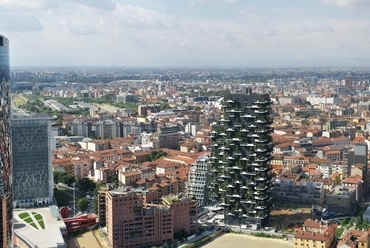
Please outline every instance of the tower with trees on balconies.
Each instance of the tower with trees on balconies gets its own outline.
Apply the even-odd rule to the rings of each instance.
[[[248,223],[264,226],[268,224],[270,211],[272,206],[271,187],[272,172],[270,163],[272,149],[271,126],[272,122],[271,115],[271,100],[269,95],[265,94],[253,94],[250,89],[246,88],[242,94],[231,94],[225,95],[222,106],[223,112],[220,119],[217,124],[212,127],[211,136],[212,143],[211,148],[209,180],[208,188],[209,196],[209,202],[219,202],[224,208],[225,220],[225,224],[236,225]]]

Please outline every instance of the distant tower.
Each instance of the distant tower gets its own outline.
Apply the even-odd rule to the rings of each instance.
[[[351,91],[353,88],[353,82],[352,77],[351,75],[347,75],[345,78],[345,89],[349,91]]]
[[[12,223],[13,213],[12,186],[12,165],[11,156],[10,113],[9,82],[10,75],[9,62],[9,40],[0,34],[0,109],[0,163],[0,171],[1,175],[0,180],[0,195],[1,201],[0,212],[0,247],[4,248],[13,247],[12,241],[13,239],[13,227]]]

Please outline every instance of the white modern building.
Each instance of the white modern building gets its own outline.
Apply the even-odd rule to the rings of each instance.
[[[198,158],[195,163],[191,164],[191,167],[188,176],[187,194],[190,199],[195,198],[198,202],[198,207],[202,207],[205,205],[206,197],[206,181],[209,168],[208,162],[209,156],[207,155],[203,155]]]

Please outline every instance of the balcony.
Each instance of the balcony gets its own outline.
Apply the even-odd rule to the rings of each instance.
[[[256,179],[256,180],[261,181],[265,181],[268,179],[264,177],[259,177],[257,178]]]
[[[268,110],[255,110],[254,113],[259,114],[268,114],[269,113]]]
[[[257,186],[256,185],[255,190],[262,191],[263,191],[269,188],[266,186]]]
[[[258,200],[263,200],[263,201],[269,198],[267,197],[269,196],[255,196],[255,199]]]
[[[243,115],[239,117],[248,118],[256,118],[256,116],[248,114],[247,115]]]
[[[267,151],[267,149],[263,149],[259,148],[254,151],[257,152],[263,153]]]
[[[231,128],[229,128],[227,129],[225,130],[231,132],[234,131],[235,131],[235,130]]]

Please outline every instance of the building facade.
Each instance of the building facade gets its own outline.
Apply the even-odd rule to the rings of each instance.
[[[301,180],[294,178],[277,177],[274,181],[273,186],[271,190],[272,194],[275,203],[299,206],[309,206],[315,205],[320,206],[324,203],[325,197],[324,183],[310,180],[302,179]]]
[[[169,207],[163,206],[148,206],[144,207],[144,195],[137,194],[132,191],[118,191],[109,191],[105,193],[106,199],[106,217],[107,239],[110,247],[118,248],[145,247],[151,247],[156,245],[160,245],[166,242],[172,242],[174,233],[173,232],[173,212]]]
[[[12,157],[11,150],[12,152],[11,136],[10,113],[11,103],[9,95],[9,81],[10,77],[9,62],[9,40],[0,34],[0,92],[1,96],[0,105],[0,136],[1,134],[0,143],[1,148],[0,151],[0,171],[1,175],[0,180],[0,196],[1,200],[0,227],[0,247],[7,248],[12,246],[13,234],[12,217],[13,219],[12,178]]]
[[[53,201],[53,182],[51,160],[51,121],[49,116],[39,115],[35,115],[27,116],[14,114],[12,118],[12,136],[13,148],[12,152],[13,158],[13,191],[14,195],[13,200],[18,207],[31,207],[45,205]]]
[[[159,142],[159,148],[167,148],[177,150],[179,150],[179,132],[180,130],[178,126],[165,126],[159,128],[158,138]]]
[[[198,207],[202,208],[205,204],[207,198],[206,181],[208,175],[209,167],[208,162],[209,156],[207,155],[203,155],[198,158],[195,163],[191,164],[191,166],[188,174],[187,195],[190,199],[196,199],[198,203]]]
[[[272,204],[272,199],[270,191],[271,186],[272,172],[270,163],[272,150],[271,127],[272,122],[271,117],[271,103],[270,96],[266,94],[253,94],[250,89],[245,89],[244,94],[229,94],[225,96],[222,105],[223,113],[217,124],[212,127],[211,136],[212,143],[211,150],[209,180],[209,198],[210,202],[220,202],[225,210],[225,224],[232,224],[236,225],[243,224],[247,222],[259,224],[262,226],[268,225],[270,211]]]

